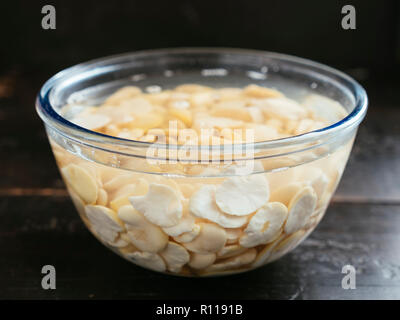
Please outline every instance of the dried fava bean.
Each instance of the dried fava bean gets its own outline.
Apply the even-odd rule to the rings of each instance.
[[[317,203],[317,196],[315,192],[311,186],[307,186],[300,190],[291,200],[288,206],[289,213],[284,229],[285,232],[289,234],[295,232],[303,227],[307,222],[310,217],[314,211]]]
[[[62,168],[66,166],[74,161],[74,158],[70,153],[66,152],[61,152],[53,150],[53,154],[55,158],[57,164],[59,168]]]
[[[228,88],[220,88],[215,90],[216,99],[219,101],[236,100],[241,98],[242,96],[243,98],[243,90],[239,88],[232,88],[226,87]]]
[[[287,206],[288,206],[291,200],[295,195],[297,193],[309,184],[302,182],[293,182],[276,189],[271,195],[270,200],[272,202],[280,202]]]
[[[224,117],[212,117],[208,116],[206,117],[200,117],[202,118],[197,117],[193,122],[193,128],[199,131],[200,133],[201,129],[211,129],[215,128],[219,129],[230,128],[241,128],[243,125],[243,121],[239,120],[236,120]]]
[[[174,117],[175,117],[183,122],[186,126],[190,127],[192,123],[192,115],[191,111],[174,107],[169,109],[169,114]]]
[[[246,125],[246,130],[252,130],[253,132],[255,142],[256,141],[260,141],[273,140],[279,138],[278,130],[274,127],[269,126],[264,124],[258,124],[252,123]]]
[[[309,218],[307,222],[303,228],[306,229],[313,228],[319,223],[323,216],[327,208],[327,205],[324,205],[313,212],[312,216]]]
[[[192,93],[208,92],[214,90],[210,87],[196,84],[182,84],[184,85],[180,85],[175,88],[175,91],[180,92],[193,94]]]
[[[284,125],[284,131],[290,136],[296,135],[295,134],[296,127],[298,123],[298,119],[286,119],[286,121]]]
[[[190,256],[190,260],[188,264],[191,268],[196,269],[202,269],[206,268],[214,263],[216,259],[216,254],[214,253],[203,254],[195,253],[191,253]]]
[[[153,129],[151,129],[147,130],[147,132],[146,136],[154,136],[156,142],[157,141],[159,143],[165,143],[167,139],[166,133],[163,129],[155,128]]]
[[[97,204],[99,205],[106,206],[108,202],[108,196],[107,192],[103,189],[99,189],[98,192]]]
[[[325,204],[324,206],[317,208],[316,209],[312,214],[310,217],[310,218],[319,217],[323,216],[328,206],[328,204]]]
[[[190,96],[190,102],[192,106],[198,110],[204,110],[215,101],[215,94],[212,92],[198,92],[200,93],[195,93]]]
[[[314,219],[313,224],[310,226],[307,227],[312,228],[313,228],[320,223],[320,222],[324,216],[325,212],[326,212],[327,208],[328,205],[326,205],[316,210],[316,213],[310,218]]]
[[[131,111],[129,107],[104,106],[100,107],[96,109],[96,114],[97,114],[109,117],[111,119],[107,129],[116,130],[120,130],[119,126],[120,127],[124,127],[127,123],[128,124],[134,120],[134,115],[132,111]],[[115,126],[113,127],[110,126]]]
[[[266,122],[265,120],[265,124],[271,127],[274,127],[276,130],[281,131],[283,130],[284,125],[284,121],[281,119],[273,118],[269,118]]]
[[[226,140],[224,141],[228,141],[228,143],[232,143],[238,140],[243,140],[243,135],[241,135],[240,134],[239,139],[238,138],[234,136],[234,129],[228,128],[224,128],[218,132],[220,138]],[[242,132],[241,130],[240,132]]]
[[[133,122],[129,125],[133,128],[137,128],[145,130],[156,128],[163,122],[163,118],[161,115],[154,113],[146,113],[144,114],[140,114],[136,116]]]
[[[266,173],[266,176],[268,180],[270,188],[271,192],[270,201],[276,201],[278,200],[273,200],[274,194],[274,193],[282,187],[286,187],[284,186],[289,185],[295,181],[297,167],[293,168],[271,172]],[[285,168],[287,164],[283,160],[280,164],[282,168]]]
[[[170,101],[181,101],[186,100],[190,98],[190,94],[183,92],[178,92],[175,90],[173,90],[170,95]]]
[[[317,195],[319,200],[321,199],[327,188],[329,183],[329,180],[325,174],[320,168],[314,167],[307,167],[309,168],[305,168],[301,171],[299,171],[300,175],[296,178],[300,181],[308,181],[314,189]]]
[[[189,200],[185,199],[183,201],[182,199],[183,209],[183,215],[178,224],[175,225],[171,227],[167,227],[163,228],[164,232],[170,236],[175,237],[187,232],[191,232],[194,229],[195,225],[195,219],[191,213],[189,211]]]
[[[318,121],[314,121],[313,124],[309,129],[309,131],[312,131],[321,129],[327,126],[328,126],[328,125],[327,121],[323,120],[316,120]],[[327,147],[326,145],[325,147]]]
[[[230,118],[243,121],[250,122],[252,119],[248,109],[245,106],[245,101],[241,100],[237,101],[226,101],[220,102],[214,105],[212,110],[211,115],[215,117]]]
[[[121,188],[128,184],[130,184],[134,183],[135,179],[135,175],[131,173],[123,173],[121,174],[117,174],[103,185],[104,189],[108,192],[111,193],[116,191],[116,190]]]
[[[147,134],[143,136],[138,139],[139,141],[143,142],[147,142],[152,143],[156,142],[157,138],[155,135],[149,135]]]
[[[71,186],[71,187],[84,202],[88,204],[92,204],[95,203],[98,195],[98,186],[96,180],[89,174],[87,170],[75,164],[70,164],[62,169],[61,171],[66,180],[67,184]]]
[[[229,108],[246,109],[246,101],[242,98],[236,98],[238,99],[233,98],[233,99],[216,102],[213,107],[213,109],[218,110],[218,109]],[[231,115],[228,115],[228,117],[231,117]]]
[[[118,138],[121,131],[121,130],[117,125],[113,124],[110,124],[106,126],[102,132],[108,135],[114,136],[118,136]],[[123,136],[122,138],[124,138]]]
[[[267,202],[269,198],[269,187],[268,182],[264,176],[259,174],[248,176],[227,178],[221,185],[217,187],[215,195],[216,202],[219,208],[224,212],[231,215],[240,216],[247,215],[254,212]]]
[[[317,207],[317,208],[313,213],[311,217],[310,216],[310,220],[314,219],[314,227],[322,220],[323,216],[324,216],[329,204],[328,202],[327,202],[322,205],[323,206]],[[305,227],[310,227],[309,225]]]
[[[216,263],[212,265],[206,269],[206,272],[215,272],[228,270],[238,268],[249,264],[253,262],[257,255],[257,253],[256,249],[252,248],[250,249],[249,249],[245,252],[241,254]]]
[[[131,139],[137,139],[141,137],[145,134],[145,131],[142,129],[139,128],[135,128],[130,130]]]
[[[174,179],[167,178],[161,175],[150,175],[146,177],[146,181],[149,185],[151,183],[163,185],[169,187],[174,190],[179,199],[183,200],[184,198],[178,184],[174,180]]]
[[[100,174],[99,175],[98,167],[97,165],[91,162],[83,161],[85,162],[79,162],[77,165],[82,168],[86,170],[96,181],[96,182],[100,188],[101,187],[103,186]]]
[[[312,131],[316,129],[315,121],[307,118],[308,119],[304,119],[300,120],[297,124],[297,127],[293,130],[295,135],[299,135],[307,132]]]
[[[288,215],[288,211],[285,205],[281,203],[277,202],[272,202],[265,205],[258,210],[255,215],[252,216],[248,225],[244,230],[243,234],[239,241],[240,245],[244,247],[253,247],[261,244],[265,244],[270,242],[276,239],[276,235],[280,233],[283,225]]]
[[[215,197],[216,187],[213,185],[203,185],[198,191],[194,193],[190,199],[189,206],[190,212],[194,215],[200,218],[206,219],[216,223],[222,227],[231,228],[237,228],[242,226],[247,223],[247,217],[240,217],[230,216],[220,211],[215,202]]]
[[[252,160],[248,162],[244,162],[239,165],[231,165],[228,167],[220,171],[226,175],[248,175],[252,173],[259,173],[264,171],[264,167],[261,161]]]
[[[238,255],[242,253],[248,249],[237,244],[232,244],[234,245],[227,245],[223,247],[219,252],[218,250],[217,257],[219,258],[223,258],[223,259]]]
[[[131,129],[123,128],[123,129],[117,132],[118,133],[110,134],[110,133],[106,131],[106,133],[110,135],[114,135],[118,137],[119,138],[134,140],[137,140],[141,138],[144,134],[144,130],[142,129]]]
[[[171,92],[170,90],[166,90],[156,93],[151,93],[144,96],[149,102],[155,105],[161,105],[167,102],[168,99],[170,98]]]
[[[188,252],[184,247],[180,245],[170,241],[164,250],[160,252],[161,257],[165,260],[167,267],[168,271],[179,273],[184,265],[189,262],[190,256]]]
[[[110,96],[105,100],[104,105],[118,105],[122,102],[126,100],[134,97],[140,95],[142,91],[137,87],[133,86],[127,86],[120,89]]]
[[[137,211],[130,205],[127,205],[120,208],[118,212],[118,216],[121,220],[125,222],[128,236],[132,243],[140,250],[150,252],[158,252],[164,249],[168,242],[168,236],[157,226],[149,222]]]
[[[186,100],[172,100],[174,101],[170,101],[167,106],[170,108],[170,112],[173,108],[176,111],[180,110],[185,111],[189,111],[186,109],[190,108],[190,102],[189,102]],[[170,113],[170,116],[174,117],[172,113]],[[178,112],[177,114],[179,115],[180,113]],[[176,117],[176,118],[180,118],[178,117]],[[186,127],[186,126],[187,125],[183,126]]]
[[[266,176],[270,177],[277,171],[286,169],[290,168],[290,171],[294,169],[289,167],[294,166],[294,165],[298,164],[298,159],[292,155],[286,155],[288,156],[283,156],[279,158],[274,159],[272,158],[270,159],[268,158],[261,161],[263,165],[265,170],[270,170],[269,174],[266,174]],[[285,184],[279,184],[277,185],[273,183],[276,179],[272,179],[272,183],[272,185],[270,182],[270,189],[272,189]]]
[[[179,187],[182,193],[185,198],[189,198],[198,190],[201,185],[201,184],[193,182],[194,183],[179,183]],[[190,179],[186,178],[184,179],[188,179],[188,180]]]
[[[137,195],[135,196],[144,195],[148,192],[149,186],[148,182],[145,179],[141,178],[137,178],[139,179],[135,179],[135,183],[127,184],[123,186],[117,190],[112,194],[112,200],[117,199],[121,197],[123,197]]]
[[[98,177],[102,182],[103,189],[105,184],[116,176],[120,174],[121,170],[117,169],[113,167],[109,167],[105,165],[97,165],[98,173]],[[96,151],[94,155],[94,160],[95,160],[101,163],[108,163],[112,157],[108,155],[107,156],[102,153],[98,153]]]
[[[79,126],[89,130],[99,130],[103,128],[108,124],[111,122],[111,118],[108,117],[104,115],[98,114],[93,114],[88,114],[84,115],[80,114],[79,117],[76,117],[70,121]]]
[[[312,94],[307,96],[305,100],[302,103],[302,105],[312,111],[315,117],[323,119],[327,121],[332,124],[346,117],[347,113],[341,104],[336,101],[320,95]]]
[[[144,252],[134,251],[136,252],[129,253],[125,255],[125,256],[131,260],[136,264],[142,267],[150,269],[156,271],[163,272],[166,270],[166,266],[164,260],[156,253]]]
[[[175,190],[168,186],[154,183],[151,183],[147,194],[143,196],[131,196],[129,199],[134,208],[140,212],[151,222],[162,227],[170,227],[178,224],[180,219],[182,216],[182,205],[179,196]]]
[[[195,224],[191,230],[187,232],[180,234],[179,236],[173,237],[173,240],[180,243],[187,243],[192,241],[199,235],[201,228],[199,225]]]
[[[128,244],[128,245],[124,247],[118,248],[118,251],[125,256],[127,254],[132,253],[138,251],[139,251],[130,241],[126,233],[126,240],[124,236],[124,240],[128,242],[130,243]],[[120,234],[123,235],[125,234]]]
[[[257,123],[263,123],[265,120],[264,115],[260,108],[255,106],[249,106],[251,107],[247,107],[247,110],[252,122]]]
[[[129,184],[124,186],[120,189],[116,191],[113,195],[112,201],[110,201],[110,207],[117,212],[121,206],[130,204],[129,197],[132,196],[138,196],[145,195],[148,191],[148,185],[147,181],[141,178],[137,179],[135,184]]]
[[[282,235],[277,241],[277,243],[272,250],[270,257],[268,258],[268,262],[271,262],[276,260],[285,254],[293,249],[304,239],[306,234],[305,230],[301,229],[289,235]]]
[[[199,235],[191,242],[183,244],[189,250],[193,252],[202,254],[209,253],[215,253],[222,249],[226,242],[226,234],[225,230],[221,228],[214,224],[208,223],[199,223],[200,227],[201,227]]]
[[[227,236],[227,244],[231,244],[236,243],[239,239],[242,233],[242,229],[225,229]]]
[[[129,196],[125,196],[127,197],[120,197],[110,202],[110,206],[114,211],[118,212],[118,211],[121,207],[126,205],[130,205]]]
[[[122,101],[120,104],[120,108],[125,111],[124,112],[133,114],[135,115],[135,119],[136,121],[136,116],[140,116],[148,114],[152,114],[152,112],[155,109],[153,105],[146,99],[142,97],[135,97]]]
[[[340,181],[340,180],[342,173],[339,169],[335,168],[331,174],[330,172],[330,182],[327,189],[331,194],[333,194],[337,187]]]
[[[264,248],[259,251],[256,258],[252,264],[252,268],[253,266],[255,268],[263,265],[267,262],[271,255],[274,248],[279,242],[283,237],[282,234],[278,234],[280,235],[274,241],[267,244],[266,244]]]
[[[266,98],[281,97],[283,96],[279,91],[272,89],[255,85],[249,85],[243,89],[244,94],[245,94],[252,97],[259,98]]]
[[[117,248],[123,248],[128,246],[129,244],[129,239],[128,241],[125,239],[121,237],[117,238],[116,240],[112,242],[108,242],[109,245]]]
[[[277,118],[285,120],[298,120],[307,117],[307,110],[295,101],[284,97],[279,98],[272,98],[256,100],[252,101],[253,105],[258,106],[263,111],[264,115],[268,118]]]
[[[125,241],[129,243],[129,245],[133,245],[130,243],[130,239],[127,233],[120,233],[120,238]]]
[[[68,191],[73,202],[79,214],[86,219],[85,206],[85,204],[79,196],[73,191],[69,189]]]
[[[85,208],[85,204],[82,200],[74,191],[69,188],[67,188],[73,202],[79,214],[85,225],[89,228],[91,224],[86,215]]]
[[[101,238],[107,242],[114,242],[118,236],[119,232],[123,231],[123,225],[119,220],[116,213],[110,209],[106,207],[98,205],[86,205],[85,208],[86,215],[91,224],[93,229]]]

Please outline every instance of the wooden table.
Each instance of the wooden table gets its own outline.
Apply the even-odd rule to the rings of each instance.
[[[318,227],[304,243],[293,252],[275,263],[245,274],[218,278],[195,279],[167,276],[144,270],[125,261],[105,248],[85,229],[65,192],[40,121],[34,110],[33,101],[36,93],[46,76],[6,75],[0,78],[0,105],[0,143],[2,176],[0,180],[0,299],[26,299],[30,298],[49,299],[103,299],[107,298],[134,299],[192,298],[267,299],[400,299],[400,107],[392,94],[400,86],[392,83],[365,83],[371,102],[367,118],[361,127],[349,162],[340,186],[326,215]],[[55,265],[57,273],[57,290],[46,290],[41,289],[41,267],[48,264]],[[348,263],[357,269],[356,290],[345,290],[341,288],[342,267]]]

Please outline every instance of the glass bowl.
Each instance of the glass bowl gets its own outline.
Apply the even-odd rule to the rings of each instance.
[[[70,195],[83,222],[99,241],[116,253],[139,266],[173,275],[194,276],[222,275],[247,271],[274,261],[294,249],[313,231],[322,218],[344,170],[358,127],[367,110],[367,97],[363,88],[348,76],[332,68],[304,59],[276,53],[237,49],[184,48],[136,52],[98,59],[69,68],[55,75],[44,84],[37,97],[36,108],[44,124],[57,163]],[[294,100],[303,102],[328,116],[339,106],[345,110],[345,115],[324,128],[282,139],[229,145],[193,146],[182,151],[178,145],[168,145],[124,139],[88,130],[69,121],[71,112],[80,106],[98,105],[119,88],[131,85],[147,90],[158,88],[169,89],[188,82],[215,87],[243,87],[250,84],[275,88]],[[268,237],[259,237],[273,223],[267,212],[277,203],[287,211],[286,218],[279,229]],[[210,217],[196,218],[191,212],[194,201],[209,208]],[[265,195],[268,199],[262,213],[251,192]],[[252,211],[243,216],[229,216],[229,208]],[[225,197],[226,212],[219,211],[214,202]],[[225,187],[233,184],[242,192],[222,193]],[[213,200],[199,196],[199,189],[211,191]],[[128,215],[132,218],[121,220],[121,216]],[[246,204],[254,209],[242,209]]]

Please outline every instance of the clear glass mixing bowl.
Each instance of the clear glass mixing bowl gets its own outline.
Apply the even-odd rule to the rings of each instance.
[[[51,146],[70,195],[82,219],[91,232],[107,247],[133,263],[153,270],[170,274],[190,276],[220,275],[247,271],[278,259],[292,250],[311,233],[322,218],[344,170],[358,127],[367,110],[367,97],[363,88],[348,76],[332,68],[307,60],[282,54],[238,49],[184,48],[129,53],[95,60],[69,68],[55,75],[44,84],[37,97],[36,108],[45,125]],[[213,87],[243,87],[250,84],[276,88],[292,99],[299,101],[310,94],[318,100],[320,110],[332,108],[332,103],[340,103],[347,113],[347,117],[324,128],[289,138],[244,144],[239,152],[214,145],[192,147],[196,154],[218,154],[200,163],[187,158],[183,162],[176,151],[180,147],[117,138],[85,129],[69,121],[68,112],[63,112],[65,105],[99,105],[108,95],[125,86],[133,85],[143,89],[155,85],[168,89],[187,83],[202,84]],[[178,234],[147,221],[142,221],[132,230],[118,218],[118,209],[130,205],[129,192],[118,197],[118,191],[129,185],[133,188],[146,188],[153,183],[168,186],[175,190],[184,209],[194,192],[205,185],[219,186],[228,179],[262,177],[268,180],[270,201],[280,201],[288,207],[299,186],[311,188],[317,197],[317,201],[311,212],[298,216],[294,227],[286,227],[271,241],[244,248],[241,241],[246,224],[241,227],[199,219],[183,234]],[[66,174],[75,177],[73,182],[66,178]],[[247,170],[234,170],[244,164]]]

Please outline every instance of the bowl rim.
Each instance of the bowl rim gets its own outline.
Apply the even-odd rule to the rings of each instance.
[[[177,54],[187,55],[194,54],[218,54],[251,55],[256,57],[274,59],[284,63],[294,63],[303,67],[307,67],[321,73],[349,89],[355,101],[355,107],[346,117],[328,126],[298,135],[271,140],[235,144],[207,145],[202,144],[189,146],[190,149],[203,150],[221,150],[227,146],[233,146],[258,150],[267,150],[284,147],[300,145],[337,135],[347,129],[356,127],[365,117],[368,106],[368,99],[365,89],[355,80],[341,71],[320,63],[291,55],[259,50],[221,47],[216,48],[208,47],[184,47],[182,48],[170,48],[135,51],[103,57],[78,64],[65,69],[57,73],[45,82],[41,88],[36,98],[36,108],[37,112],[44,123],[65,137],[102,144],[109,144],[121,147],[172,149],[180,149],[182,145],[165,144],[126,139],[97,132],[81,127],[71,122],[56,112],[50,101],[50,93],[55,86],[83,72],[92,71],[94,76],[102,71],[112,69],[112,64],[130,57],[134,58],[143,56]]]

